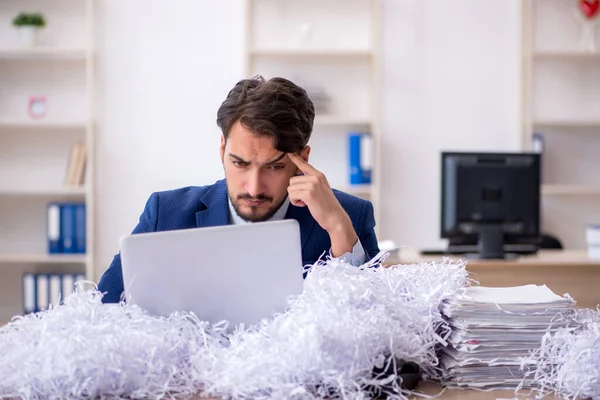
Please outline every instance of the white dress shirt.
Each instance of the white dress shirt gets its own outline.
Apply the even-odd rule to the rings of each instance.
[[[354,246],[352,252],[348,252],[338,258],[331,257],[331,248],[329,251],[329,256],[333,259],[338,260],[342,260],[349,264],[356,266],[362,265],[365,261],[365,252],[359,239]],[[284,219],[290,204],[288,196],[285,201],[275,213],[268,221],[275,221]],[[228,200],[230,215],[230,224],[239,224],[252,223],[243,219],[237,214],[229,196]]]

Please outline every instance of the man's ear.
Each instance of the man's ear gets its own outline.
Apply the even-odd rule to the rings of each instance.
[[[224,135],[221,136],[220,149],[220,157],[223,164],[224,162],[224,155],[226,144],[226,140],[224,136]]]
[[[307,144],[301,151],[299,155],[304,161],[308,163],[309,161],[309,156],[311,148]]]

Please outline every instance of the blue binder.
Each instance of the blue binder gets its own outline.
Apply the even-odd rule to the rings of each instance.
[[[349,154],[348,152],[349,170],[349,180],[350,184],[361,184],[363,180],[363,176],[360,163],[361,161],[360,153],[361,139],[361,133],[348,133],[348,146]]]
[[[26,314],[35,312],[37,307],[37,298],[36,293],[37,289],[36,287],[37,279],[35,274],[29,273],[24,273],[22,277],[23,283],[23,313]]]
[[[370,184],[372,180],[372,169],[373,161],[372,163],[373,154],[372,137],[370,133],[365,133],[361,135],[360,148],[360,168],[362,173],[362,177],[361,184]]]
[[[75,230],[76,206],[73,204],[61,204],[61,237],[62,247],[63,253],[76,253],[76,234]]]
[[[52,273],[25,273],[22,275],[23,293],[23,314],[36,313],[48,309],[50,305],[54,308],[63,303],[66,298],[73,294],[75,287],[75,282],[79,280],[85,280],[85,275],[78,273],[66,273],[54,272]],[[60,297],[60,303],[57,301]]]
[[[49,284],[49,276],[46,274],[37,274],[36,277],[36,312],[42,311],[47,309],[49,305],[50,300],[49,293],[50,289]]]
[[[75,205],[75,253],[86,253],[86,210],[85,203],[79,203]]]
[[[52,254],[62,253],[61,225],[61,205],[57,203],[49,203],[47,206],[47,234],[48,252]]]

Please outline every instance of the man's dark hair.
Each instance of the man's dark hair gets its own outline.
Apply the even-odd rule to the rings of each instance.
[[[274,140],[274,145],[277,150],[284,152],[298,152],[306,146],[311,136],[315,114],[313,103],[305,90],[287,79],[276,77],[266,81],[261,75],[253,78],[241,80],[233,87],[220,107],[217,114],[217,124],[221,129],[226,141],[227,140],[231,127],[239,120],[242,125],[254,133],[271,136]]]

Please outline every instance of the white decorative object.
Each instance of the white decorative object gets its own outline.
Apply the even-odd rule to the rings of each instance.
[[[28,114],[34,119],[41,119],[45,117],[47,113],[47,100],[45,96],[30,96],[29,100],[28,109]]]
[[[17,28],[17,29],[21,46],[26,48],[30,48],[35,46],[37,42],[37,38],[38,28],[33,26],[24,26]]]
[[[22,12],[15,16],[12,22],[13,26],[17,29],[20,41],[22,47],[29,48],[34,47],[37,43],[37,34],[39,29],[46,26],[46,21],[44,15],[38,12],[30,13],[26,12]]]
[[[597,23],[598,23],[598,16],[600,9],[600,0],[578,0],[578,8],[576,11],[576,15],[581,24],[580,45],[581,50],[585,52],[592,52],[594,53],[598,51],[595,35]]]
[[[153,399],[194,394],[236,399],[312,399],[327,394],[335,398],[371,398],[369,390],[385,388],[395,393],[393,398],[406,398],[396,373],[378,377],[373,371],[384,366],[387,360],[403,359],[418,364],[426,377],[439,377],[438,345],[443,344],[451,329],[440,313],[441,302],[455,294],[468,283],[465,264],[446,261],[384,268],[369,264],[359,268],[332,260],[314,265],[306,278],[304,293],[290,300],[288,311],[266,319],[259,325],[237,330],[226,336],[223,326],[210,326],[185,312],[164,318],[150,316],[136,306],[123,304],[102,305],[98,291],[79,289],[55,309],[14,319],[0,330],[0,397],[63,399],[88,398],[136,398]]]

